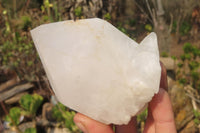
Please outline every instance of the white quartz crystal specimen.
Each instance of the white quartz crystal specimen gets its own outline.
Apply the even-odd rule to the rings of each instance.
[[[155,33],[150,34],[139,44],[125,35],[109,23],[103,20],[96,18],[73,21],[72,20],[42,25],[32,30],[31,34],[51,85],[59,101],[68,107],[106,124],[127,124],[132,116],[136,115],[152,98],[154,94],[158,92],[159,88],[161,69],[159,61],[159,53],[157,43],[157,38]]]

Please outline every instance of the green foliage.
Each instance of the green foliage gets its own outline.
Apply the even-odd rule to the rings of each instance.
[[[180,68],[184,67],[183,66],[183,63],[179,63],[176,65]]]
[[[199,73],[195,71],[192,71],[191,74],[191,76],[195,82],[196,81],[199,80]]]
[[[50,14],[50,9],[53,5],[48,1],[50,0],[43,0],[43,5],[41,7],[42,12],[45,12],[46,11],[49,16]]]
[[[122,25],[122,23],[118,23],[117,26],[118,29],[122,32],[129,36],[128,33],[128,32]]]
[[[172,31],[171,32],[173,33],[178,32],[182,35],[187,35],[191,29],[192,27],[193,26],[189,23],[185,21],[182,22],[180,26],[179,31],[176,30],[178,30],[177,27],[177,21],[174,21],[172,25]]]
[[[58,6],[57,3],[58,1],[43,0],[43,4],[42,4],[41,8],[43,15],[42,17],[43,23],[50,22],[59,21],[63,20],[61,18],[61,13],[59,11],[60,8],[56,7]],[[50,3],[51,2],[53,3]]]
[[[179,31],[181,35],[185,35],[188,34],[191,29],[192,26],[190,26],[192,25],[187,22],[185,20],[181,25],[180,27],[180,31]]]
[[[130,19],[129,22],[130,27],[131,26],[135,26],[136,24],[136,19]]]
[[[33,44],[29,37],[26,35],[27,36],[22,36],[20,32],[16,31],[14,34],[7,36],[4,37],[8,39],[6,39],[2,38],[3,41],[2,44],[4,45],[0,45],[0,52],[1,50],[0,56],[2,56],[1,62],[0,63],[2,63],[1,66],[6,66],[4,67],[10,68],[16,70],[16,71],[18,75],[21,79],[22,80],[26,79],[27,80],[34,80],[35,77],[37,73],[41,73],[42,69],[39,66],[42,64],[39,62],[39,58],[37,58],[36,52],[33,46]]]
[[[126,29],[122,27],[118,27],[119,30],[126,34],[128,34]]]
[[[141,123],[141,122],[145,122],[146,119],[148,114],[148,109],[145,109],[144,111],[137,116],[137,121]]]
[[[185,61],[185,55],[181,55],[180,57],[182,61]]]
[[[176,56],[172,56],[170,57],[174,60],[177,60],[177,57]]]
[[[175,22],[174,20],[172,26],[172,31],[170,32],[175,33],[176,32],[177,24],[176,20]]]
[[[6,121],[10,122],[12,126],[18,126],[20,123],[21,109],[18,107],[14,107],[9,110],[9,115],[7,115],[5,119],[6,119]]]
[[[61,111],[65,111],[66,109],[66,108],[63,104],[59,103],[55,106],[54,107],[52,113],[53,111],[53,117],[56,118],[57,121],[63,121],[64,119],[63,115]]]
[[[25,115],[30,115],[35,116],[37,111],[39,107],[42,103],[43,99],[43,97],[37,94],[32,94],[34,95],[25,94],[27,95],[22,96],[19,102],[21,106],[21,107],[25,109]]]
[[[105,19],[108,21],[112,20],[111,19],[111,17],[110,13],[106,13],[104,16],[104,20]]]
[[[32,22],[30,17],[28,16],[22,16],[21,19],[23,22],[22,28],[24,31],[28,31],[29,29],[30,27],[31,29]]]
[[[190,60],[192,58],[191,55],[192,54],[184,54],[185,58],[185,59]]]
[[[194,47],[193,47],[191,43],[185,43],[183,47],[184,53],[189,53],[193,52]]]
[[[178,67],[176,75],[177,75],[177,80],[178,78],[179,83],[184,85],[189,84],[193,86],[193,88],[197,89],[200,93],[200,76],[199,78],[200,72],[200,59],[199,61],[200,55],[200,49],[195,46],[194,46],[190,43],[185,43],[183,47],[184,54],[183,54],[180,56],[181,60],[182,61],[177,64]],[[187,71],[185,70],[186,68],[187,70]]]
[[[74,131],[78,130],[76,126],[73,121],[73,117],[75,116],[75,112],[73,111],[66,111],[63,113],[63,117],[65,118],[65,126],[72,131]]]
[[[185,78],[181,78],[180,80],[179,78],[179,83],[185,85],[187,81]]]
[[[59,103],[55,106],[54,106],[52,110],[53,116],[58,122],[60,122],[71,131],[73,132],[77,132],[78,130],[78,129],[74,122],[73,123],[73,118],[75,114],[75,112],[73,111],[67,111],[66,107],[62,104],[60,103]]]
[[[45,15],[42,17],[42,18],[44,22],[47,22],[49,20],[49,16]]]
[[[161,55],[161,57],[168,57],[168,53],[166,52],[162,52]]]
[[[146,24],[145,26],[145,30],[149,31],[150,33],[153,29],[152,26],[150,24]]]
[[[39,108],[43,101],[43,97],[37,94],[33,94],[32,97],[32,104],[31,105],[33,106],[30,106],[30,111],[34,114],[35,114],[38,108]]]
[[[189,62],[189,65],[188,65],[190,69],[190,70],[194,70],[198,68],[199,66],[199,62],[195,61],[193,61]]]
[[[36,113],[43,100],[43,97],[37,94],[35,94],[31,95],[27,94],[22,96],[19,102],[20,106],[21,107],[14,107],[9,110],[9,113],[5,118],[6,121],[10,122],[10,125],[16,127],[16,130],[17,128],[18,132],[21,132],[18,127],[20,123],[20,117],[22,116],[26,116],[30,117],[31,116],[34,121],[36,114]],[[26,129],[25,133],[35,133],[37,132],[35,128],[30,128]]]
[[[37,133],[37,132],[36,128],[27,128],[25,131],[25,133]]]
[[[26,109],[24,110],[29,110],[31,105],[32,100],[32,96],[28,94],[24,95],[23,95],[20,100],[19,102],[22,108]]]
[[[195,117],[194,121],[196,125],[199,125],[200,123],[200,111],[194,110],[193,111]]]
[[[45,8],[47,8],[52,7],[52,4],[48,1],[50,0],[44,0],[44,3],[43,4]]]
[[[10,25],[8,21],[5,23],[6,29],[6,33],[10,33],[11,32],[10,27]]]
[[[81,17],[82,15],[82,9],[79,5],[77,8],[75,8],[74,12],[76,17]]]

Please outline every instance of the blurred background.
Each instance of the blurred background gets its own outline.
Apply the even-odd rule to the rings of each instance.
[[[73,122],[73,117],[75,112],[67,108],[57,101],[46,76],[30,35],[30,30],[42,24],[72,19],[76,20],[96,17],[104,19],[111,23],[120,30],[131,38],[138,42],[151,32],[157,32],[160,54],[160,59],[166,67],[168,74],[169,92],[173,106],[176,123],[177,131],[181,133],[200,133],[200,33],[200,0],[0,0],[0,132],[11,133],[19,133],[23,132],[28,133],[78,133],[80,132]],[[144,125],[148,110],[146,110],[138,116],[138,131],[143,132]]]

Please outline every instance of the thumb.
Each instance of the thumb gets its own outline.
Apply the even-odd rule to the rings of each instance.
[[[78,113],[77,113],[74,118],[74,121],[78,128],[84,132],[85,133],[114,133],[111,126],[110,125],[106,125],[97,121],[94,120],[82,114]]]

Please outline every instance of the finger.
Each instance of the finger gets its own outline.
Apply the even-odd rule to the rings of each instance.
[[[160,84],[160,88],[164,88],[167,92],[168,91],[168,87],[167,76],[167,72],[165,67],[163,63],[161,62],[160,61],[161,69],[161,75]]]
[[[113,133],[112,127],[108,125],[106,125],[102,123],[96,121],[82,114],[78,113],[77,113],[74,118],[74,121],[78,128],[84,132],[85,133]]]
[[[148,108],[148,114],[144,130],[144,133],[155,133],[155,126],[154,121],[151,110],[152,109]],[[161,69],[161,75],[160,84],[160,88],[164,88],[167,92],[168,88],[167,75],[167,73],[166,69],[163,63],[161,62],[160,61]],[[154,102],[153,100],[152,102]]]
[[[176,133],[176,131],[174,119],[171,103],[168,93],[162,88],[160,88],[159,93],[155,95],[149,105],[149,108],[152,114],[155,129],[155,133],[161,133],[159,132],[166,133]]]
[[[130,122],[126,125],[124,125],[116,126],[116,131],[115,129],[116,133],[136,133],[137,132],[137,128],[136,125],[137,127],[137,122],[136,117],[133,117]]]
[[[150,108],[148,108],[148,114],[147,119],[145,124],[144,133],[155,133],[155,126],[154,121]]]

